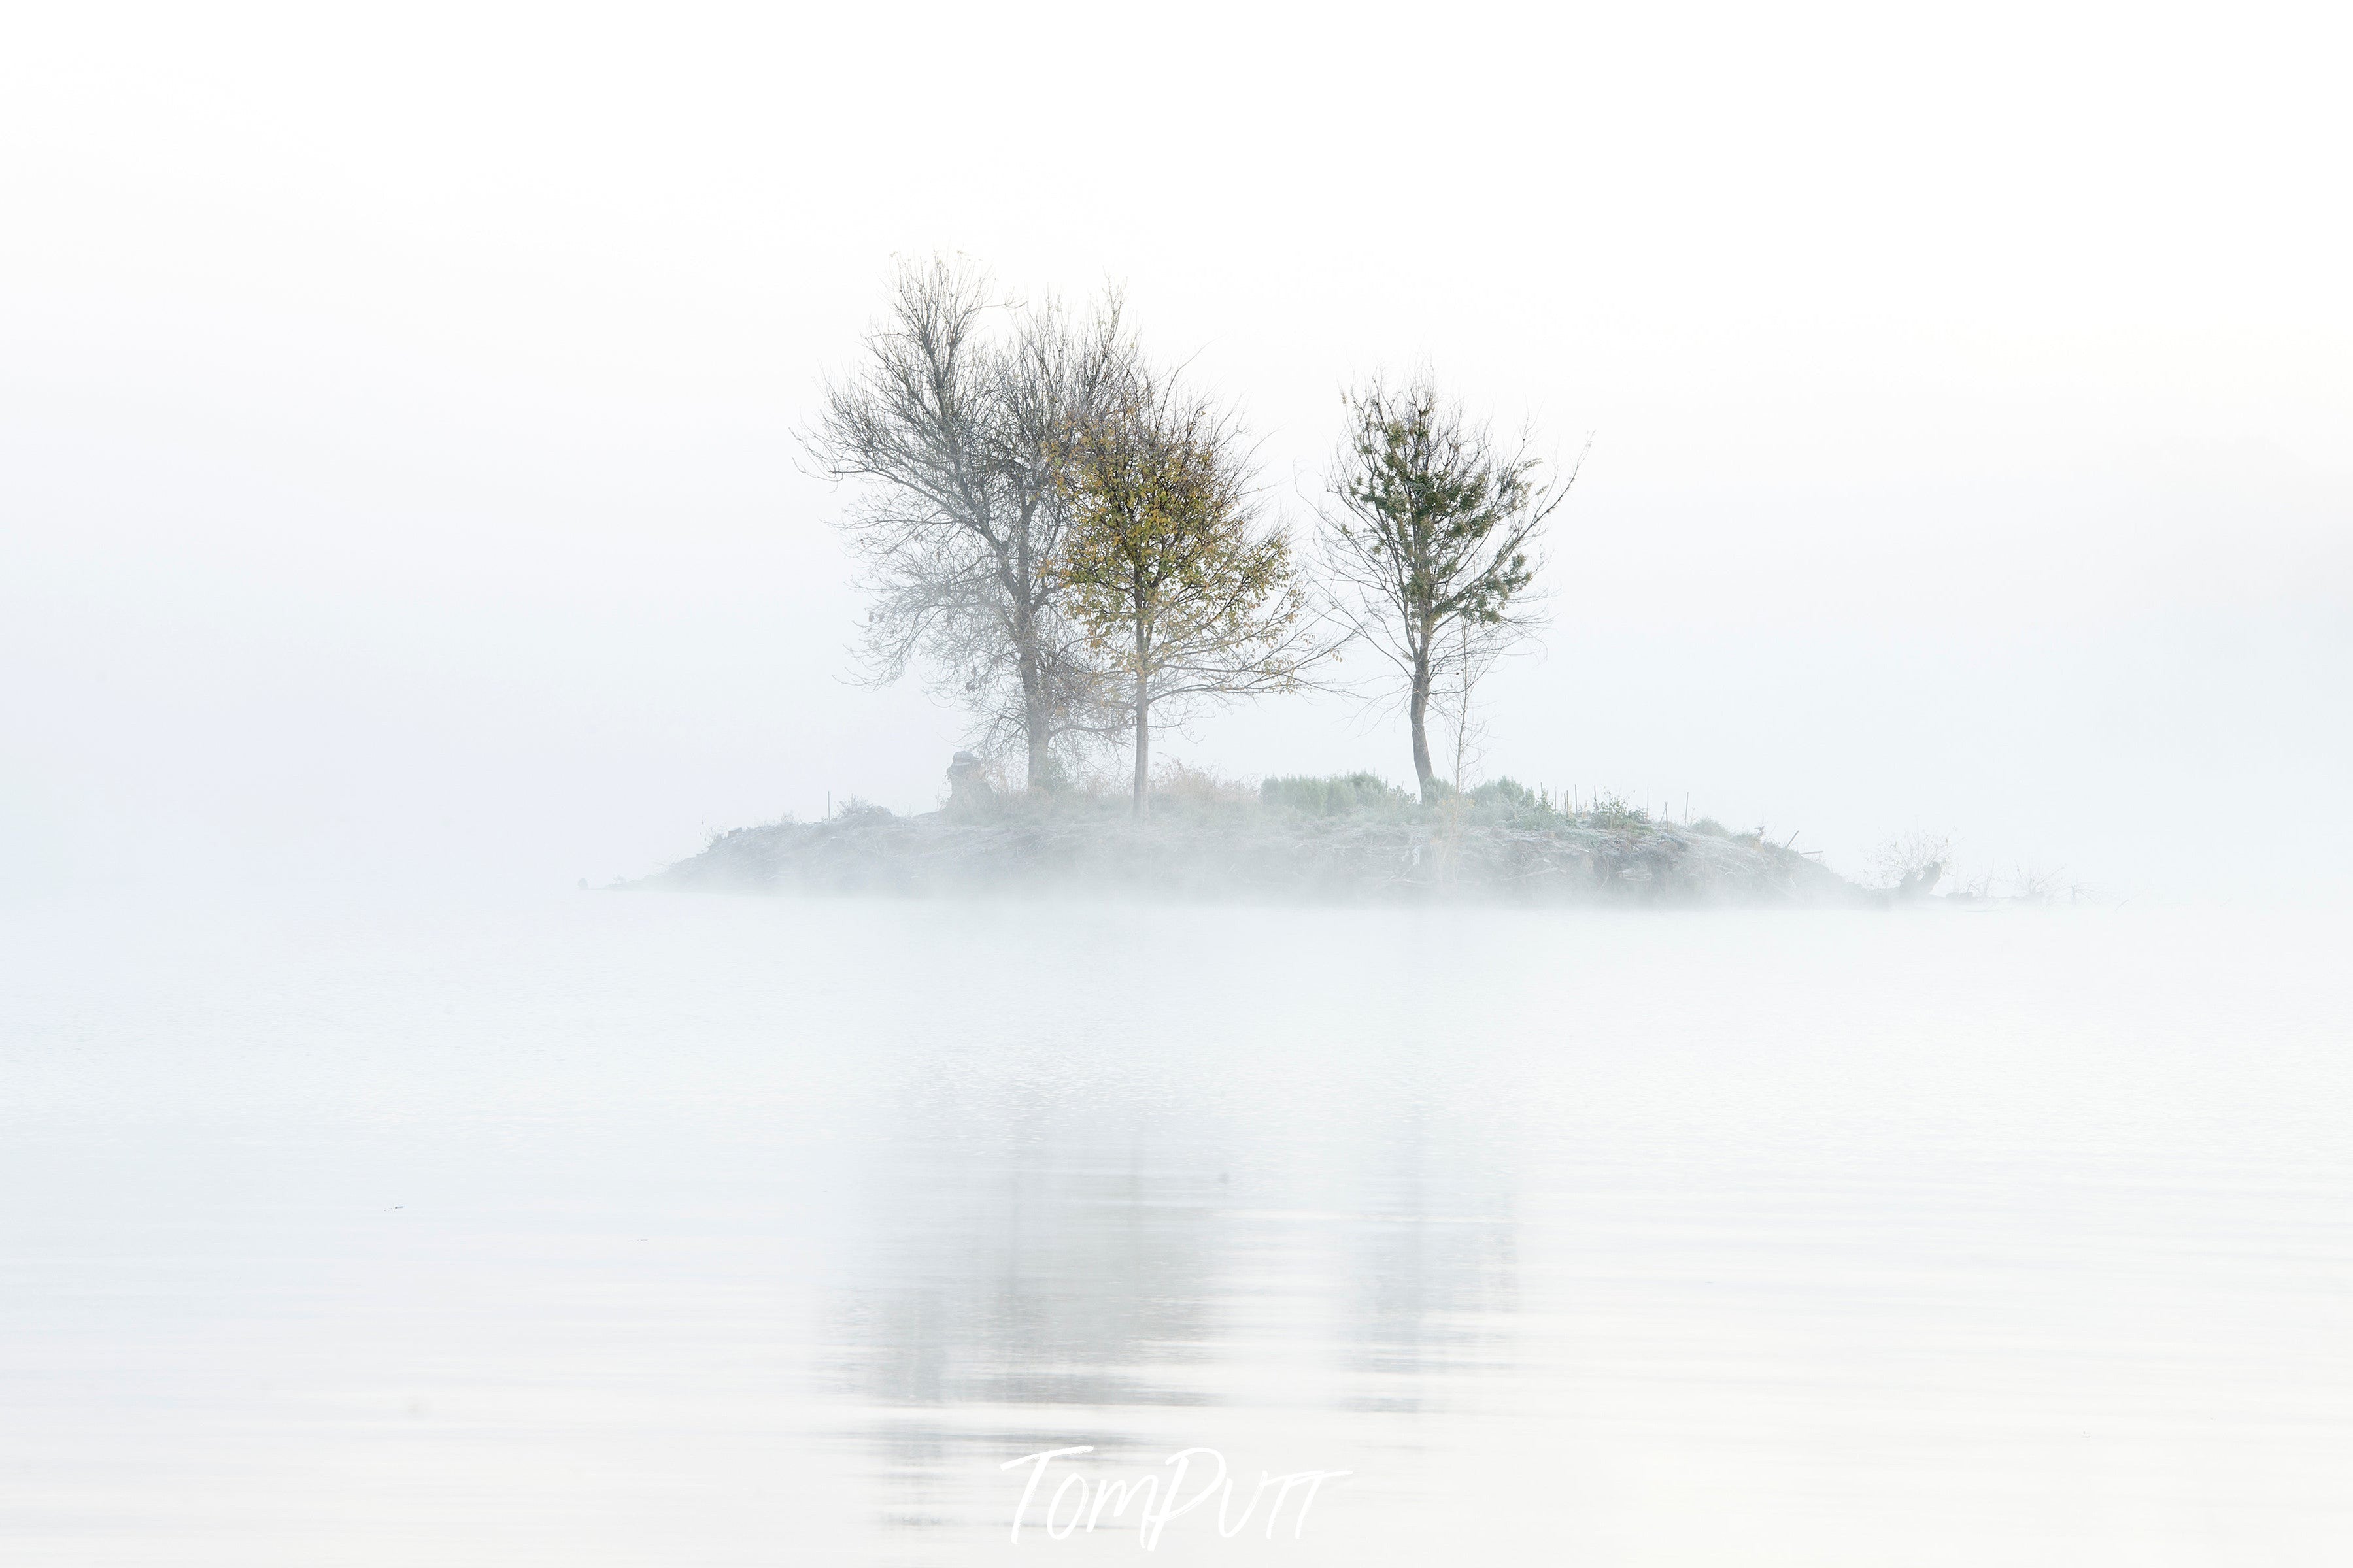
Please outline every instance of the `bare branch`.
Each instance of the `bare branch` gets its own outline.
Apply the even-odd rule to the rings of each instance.
[[[1131,356],[1115,290],[1083,319],[1050,299],[1027,308],[1005,303],[987,273],[960,259],[936,257],[898,266],[883,321],[867,334],[856,371],[824,383],[819,415],[801,441],[817,472],[860,489],[838,521],[860,565],[871,603],[861,642],[866,676],[880,682],[899,679],[919,658],[929,668],[933,690],[973,713],[976,742],[994,752],[1019,744],[1033,786],[1054,778],[1056,742],[1101,730],[1086,641],[1069,623],[1048,570],[1069,511],[1060,478],[1072,434]]]

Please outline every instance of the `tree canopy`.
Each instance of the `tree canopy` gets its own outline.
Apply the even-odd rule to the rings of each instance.
[[[1399,386],[1377,379],[1346,395],[1347,429],[1328,477],[1322,540],[1330,608],[1342,624],[1389,662],[1408,710],[1417,779],[1426,800],[1438,791],[1427,733],[1427,715],[1434,698],[1452,689],[1465,696],[1480,673],[1540,624],[1532,589],[1542,564],[1541,528],[1574,483],[1576,468],[1546,484],[1528,439],[1500,443],[1484,424],[1473,421],[1424,374]]]
[[[1163,381],[1137,373],[1079,431],[1063,473],[1071,515],[1053,572],[1066,589],[1067,611],[1087,635],[1089,651],[1103,679],[1103,701],[1122,707],[1134,731],[1134,801],[1139,816],[1148,809],[1150,740],[1153,728],[1181,721],[1196,704],[1289,689],[1320,652],[1294,574],[1288,537],[1258,517],[1247,450],[1238,419]]]

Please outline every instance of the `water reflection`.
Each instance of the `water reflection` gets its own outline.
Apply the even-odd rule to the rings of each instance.
[[[1347,1260],[1351,1308],[1347,1329],[1348,1365],[1356,1375],[1347,1396],[1350,1409],[1412,1413],[1443,1404],[1447,1379],[1511,1370],[1504,1325],[1516,1294],[1516,1232],[1509,1213],[1509,1194],[1442,1180],[1431,1168],[1441,1156],[1419,1127],[1415,1136],[1388,1143],[1394,1164],[1368,1183],[1366,1214],[1351,1229]]]
[[[1516,1243],[1507,1194],[1493,1178],[1476,1180],[1416,1110],[1359,1121],[1360,1142],[1234,1177],[1234,1139],[1255,1155],[1270,1144],[1266,1131],[1222,1126],[1163,1108],[1124,1115],[1069,1114],[1032,1099],[992,1116],[907,1116],[913,1133],[874,1164],[873,1236],[842,1311],[840,1357],[892,1527],[1002,1525],[1007,1489],[990,1483],[1003,1459],[1050,1448],[1086,1444],[1096,1462],[1149,1464],[1192,1442],[1225,1448],[1267,1428],[1271,1412],[1345,1427],[1346,1442],[1398,1440],[1361,1426],[1446,1408],[1451,1384],[1505,1370]]]
[[[1153,1405],[1204,1403],[1208,1394],[1184,1379],[1212,1337],[1216,1210],[1170,1172],[1041,1149],[1020,1151],[1002,1168],[934,1170],[919,1207],[889,1253],[887,1277],[859,1311],[859,1390],[878,1404]]]
[[[152,956],[79,936],[74,1005],[5,1043],[0,1170],[26,1198],[0,1215],[0,1562],[965,1563],[1005,1549],[1012,1457],[1082,1444],[1107,1478],[1207,1444],[1240,1475],[1347,1467],[1304,1541],[1223,1541],[1197,1517],[1151,1561],[1597,1563],[2342,1562],[2352,1532],[2353,1363],[2342,1328],[2353,1270],[2344,928],[2251,921],[1489,922],[1432,968],[1432,923],[1152,911],[1071,958],[958,927],[907,983],[908,910],[596,901],[514,937],[450,942],[427,988],[353,980],[341,945],[198,965],[199,996],[142,989]],[[1137,1019],[1123,1001],[1184,953],[1222,989]],[[1132,1527],[1055,1542],[1054,1562],[1134,1552]]]

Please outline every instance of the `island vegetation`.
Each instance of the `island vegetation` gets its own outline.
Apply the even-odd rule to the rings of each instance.
[[[1088,885],[1182,892],[1829,902],[1927,894],[1945,863],[1915,844],[1882,893],[1857,889],[1788,843],[1700,819],[1667,820],[1629,802],[1468,776],[1473,698],[1497,659],[1533,644],[1546,624],[1546,533],[1583,466],[1545,458],[1531,431],[1503,437],[1424,370],[1401,379],[1377,374],[1342,394],[1343,428],[1300,536],[1271,510],[1246,418],[1140,345],[1114,289],[1084,308],[1009,300],[970,262],[938,256],[896,268],[884,312],[849,368],[829,379],[802,443],[814,468],[849,490],[837,523],[859,564],[867,604],[859,647],[862,677],[881,683],[915,674],[970,721],[940,810],[905,816],[857,801],[823,821],[735,830],[658,880],[680,884],[910,891]],[[1402,789],[1372,773],[1240,783],[1155,758],[1154,738],[1208,708],[1303,689],[1337,693],[1401,712],[1412,785]],[[1451,760],[1432,740],[1441,724],[1453,737]]]
[[[1423,372],[1400,384],[1377,376],[1345,395],[1345,426],[1308,551],[1268,516],[1244,419],[1151,358],[1126,327],[1115,290],[1086,310],[1004,302],[983,270],[935,257],[896,269],[887,310],[852,369],[830,380],[804,444],[818,471],[854,488],[839,524],[860,564],[869,605],[860,647],[867,678],[892,682],[919,666],[934,693],[967,712],[976,756],[1018,763],[1020,794],[1054,795],[1113,751],[1126,750],[1132,813],[1150,814],[1152,737],[1211,705],[1315,686],[1403,707],[1419,798],[1432,805],[1468,782],[1440,772],[1429,736],[1433,710],[1452,706],[1458,726],[1481,675],[1542,626],[1543,530],[1575,482],[1576,467],[1554,474],[1526,435],[1504,442]],[[1335,679],[1341,655],[1358,646],[1373,653],[1382,676],[1350,687]]]

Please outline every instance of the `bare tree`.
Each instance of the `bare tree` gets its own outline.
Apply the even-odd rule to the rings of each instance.
[[[1082,431],[1064,472],[1073,513],[1055,570],[1069,589],[1068,612],[1088,632],[1096,664],[1106,673],[1106,698],[1124,708],[1134,734],[1134,810],[1148,813],[1151,731],[1181,722],[1194,706],[1292,688],[1323,649],[1293,576],[1289,540],[1257,516],[1249,456],[1237,417],[1139,371]]]
[[[841,521],[872,600],[862,632],[868,674],[879,682],[899,679],[920,654],[932,667],[934,689],[974,714],[978,743],[991,753],[1019,750],[1032,788],[1056,777],[1055,742],[1092,723],[1088,705],[1096,683],[1083,661],[1085,642],[1062,615],[1050,571],[1070,511],[1060,473],[1073,439],[1131,355],[1115,292],[1082,318],[1049,300],[1027,309],[1004,304],[986,273],[962,261],[937,257],[898,266],[884,321],[870,331],[856,372],[825,384],[821,415],[802,440],[818,470],[832,479],[860,481],[863,492]]]
[[[1575,483],[1577,467],[1546,485],[1526,436],[1506,447],[1439,391],[1427,373],[1398,387],[1377,379],[1345,396],[1349,427],[1328,479],[1329,504],[1323,509],[1322,543],[1332,610],[1340,623],[1390,661],[1409,714],[1415,771],[1425,803],[1440,792],[1429,746],[1427,719],[1433,697],[1452,689],[1467,695],[1493,660],[1531,634],[1541,622],[1529,590],[1541,565],[1540,530]]]

